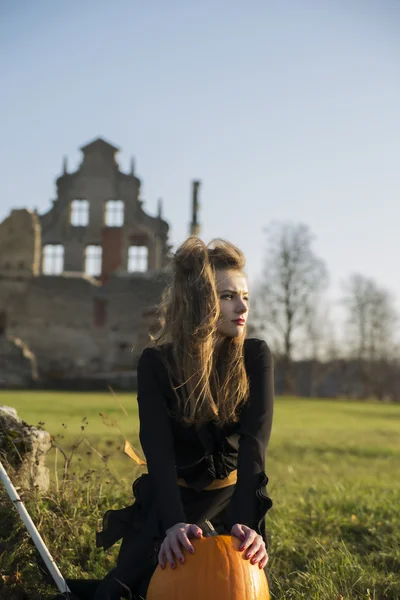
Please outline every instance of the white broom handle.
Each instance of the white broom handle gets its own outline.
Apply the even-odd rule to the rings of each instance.
[[[3,483],[12,502],[19,512],[22,519],[34,543],[46,565],[58,588],[61,593],[71,593],[67,585],[65,580],[61,574],[51,555],[19,496],[0,460],[0,478]]]

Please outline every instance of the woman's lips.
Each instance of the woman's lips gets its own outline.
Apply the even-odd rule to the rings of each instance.
[[[241,326],[245,325],[245,319],[241,319],[241,318],[231,321],[238,325],[243,325]]]

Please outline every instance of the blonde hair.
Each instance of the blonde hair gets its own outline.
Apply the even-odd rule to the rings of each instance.
[[[226,241],[218,239],[213,240],[208,247],[198,237],[190,237],[177,250],[173,259],[173,273],[172,282],[164,293],[160,307],[160,330],[152,339],[157,344],[168,342],[172,343],[172,359],[167,362],[170,379],[177,397],[181,415],[185,423],[202,423],[213,420],[220,424],[237,421],[239,407],[248,399],[249,385],[244,363],[243,345],[246,333],[238,337],[226,337],[216,346],[218,337],[219,301],[216,284],[216,271],[230,269],[242,272],[245,265],[244,255],[237,247]]]

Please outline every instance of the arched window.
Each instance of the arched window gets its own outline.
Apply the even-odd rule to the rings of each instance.
[[[128,250],[128,272],[146,272],[148,269],[148,250],[147,246],[130,246]]]
[[[70,219],[71,225],[76,226],[87,226],[89,223],[89,200],[73,200],[71,203],[71,210]]]
[[[102,266],[102,246],[90,245],[85,248],[85,274],[92,276],[98,276],[101,274]]]
[[[46,244],[43,249],[43,263],[42,270],[43,274],[50,275],[58,275],[62,273],[64,269],[64,246],[59,244]]]
[[[123,226],[124,222],[124,202],[121,200],[110,200],[106,202],[105,213],[105,222],[106,226],[111,227],[119,227]]]

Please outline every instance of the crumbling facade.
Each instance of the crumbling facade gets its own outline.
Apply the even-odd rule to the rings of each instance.
[[[158,271],[166,266],[168,248],[167,244],[168,232],[168,224],[162,219],[160,214],[156,217],[151,217],[144,212],[140,198],[140,180],[134,175],[133,163],[129,174],[120,172],[115,156],[118,149],[99,138],[93,142],[81,148],[83,155],[83,160],[77,172],[69,173],[64,162],[64,172],[57,180],[57,196],[51,209],[40,217],[43,251],[42,255],[41,272],[52,272],[52,267],[58,263],[58,253],[62,255],[64,272],[84,272],[98,276],[104,280],[111,274],[117,272],[123,273],[135,272],[135,263],[140,271]]]
[[[168,224],[162,217],[160,204],[157,216],[150,216],[144,211],[140,197],[140,181],[135,174],[132,161],[130,173],[121,173],[116,158],[117,148],[100,138],[81,148],[84,158],[77,171],[69,173],[65,159],[62,175],[56,180],[57,196],[48,212],[40,215],[26,209],[13,211],[0,225],[0,335],[20,338],[36,356],[40,377],[49,380],[89,376],[100,373],[128,371],[134,368],[137,358],[148,339],[148,329],[154,319],[154,307],[159,301],[167,280],[170,248],[168,244]]]

